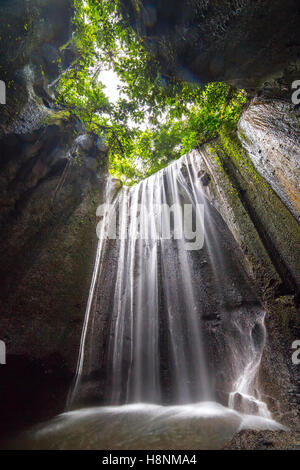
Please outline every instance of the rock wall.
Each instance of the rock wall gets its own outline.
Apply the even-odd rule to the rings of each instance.
[[[53,94],[53,84],[59,75],[60,71],[66,69],[74,58],[75,51],[69,47],[61,49],[69,40],[72,32],[71,21],[73,13],[73,0],[3,0],[0,6],[0,16],[6,20],[1,22],[0,29],[0,79],[6,83],[6,106],[1,106],[0,123],[0,135],[18,131],[24,133],[38,128],[41,118],[47,115]]]
[[[92,149],[82,151],[79,161],[70,155],[70,149],[78,148],[78,142],[69,143],[71,137],[63,128],[50,126],[32,135],[13,136],[16,146],[11,154],[11,136],[1,142],[1,154],[9,156],[1,168],[1,248],[0,252],[1,266],[1,340],[5,341],[7,350],[7,364],[1,367],[1,425],[6,432],[20,425],[27,425],[36,420],[44,419],[64,409],[66,396],[75,371],[83,319],[95,257],[97,239],[96,234],[96,209],[100,202],[105,180],[105,171],[99,167],[106,155],[99,153],[94,143]]]
[[[254,93],[267,82],[279,77],[289,88],[293,76],[299,80],[299,60],[300,54],[299,25],[300,6],[298,0],[264,0],[260,1],[250,0],[156,0],[149,2],[145,0],[121,0],[133,26],[143,38],[144,43],[160,62],[166,76],[175,75],[186,80],[203,83],[210,81],[226,81]]]
[[[273,148],[273,161],[276,166],[284,165],[280,158],[297,163],[291,148],[290,128],[281,124],[289,120],[290,107],[285,103],[273,102],[259,103],[264,109],[264,116],[260,115],[258,127],[251,127],[251,142],[247,134],[230,130],[224,131],[215,142],[203,146],[198,150],[200,165],[199,174],[205,194],[221,214],[231,231],[243,252],[242,261],[246,270],[254,282],[265,307],[268,338],[261,371],[261,378],[266,400],[276,417],[293,426],[299,418],[299,367],[292,363],[292,342],[300,337],[300,323],[299,319],[300,253],[299,247],[300,233],[300,226],[290,209],[295,199],[295,194],[299,194],[299,184],[295,183],[295,190],[291,195],[281,192],[275,192],[276,172],[271,172],[268,160],[260,160],[261,166],[257,169],[257,156],[261,155],[261,129],[265,129],[265,133],[271,136],[269,140],[265,137],[265,145],[270,144]],[[255,100],[244,112],[239,123],[239,129],[245,129],[245,122],[251,115],[256,124],[256,115],[257,101]],[[275,124],[269,128],[269,122],[274,118],[274,108],[287,110],[278,125],[278,132]],[[294,151],[297,152],[297,134],[294,134]],[[263,178],[264,172],[269,172],[273,179]],[[300,121],[294,120],[295,127]],[[280,152],[276,153],[275,148],[280,148]]]
[[[256,98],[244,113],[239,123],[239,131],[243,145],[250,157],[257,171],[269,184],[295,217],[300,221],[300,193],[299,189],[300,173],[300,160],[299,156],[300,140],[300,110],[291,103],[278,100],[271,100],[267,101]]]

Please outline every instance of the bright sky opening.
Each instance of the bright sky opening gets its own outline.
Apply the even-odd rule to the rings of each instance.
[[[119,78],[116,73],[112,70],[105,70],[100,72],[99,76],[99,80],[102,82],[105,87],[104,91],[110,102],[114,104],[117,102],[120,97],[120,92],[119,88],[122,84],[121,80]]]

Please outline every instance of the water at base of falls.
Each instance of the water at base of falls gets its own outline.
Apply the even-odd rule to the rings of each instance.
[[[213,450],[222,449],[233,437],[236,433],[243,429],[268,430],[277,431],[286,429],[273,420],[251,415],[244,415],[214,402],[202,402],[196,404],[166,407],[157,405],[145,404],[135,404],[112,407],[97,407],[78,410],[62,414],[45,424],[25,433],[16,441],[10,443],[8,447],[14,449],[97,450],[166,450]]]
[[[99,243],[82,336],[75,384],[69,396],[68,409],[93,407],[63,414],[51,423],[46,432],[67,432],[76,439],[80,429],[89,434],[89,429],[95,431],[103,448],[117,446],[142,448],[152,435],[155,448],[160,448],[158,438],[171,443],[179,431],[190,440],[186,447],[179,441],[179,448],[209,448],[204,438],[199,440],[199,433],[203,436],[209,426],[226,439],[244,426],[276,427],[259,391],[258,373],[265,342],[264,312],[238,258],[241,254],[231,233],[221,216],[204,195],[200,180],[203,173],[200,154],[195,152],[186,156],[132,188],[122,188],[116,198],[109,197],[112,190],[108,185],[109,209],[104,213],[99,232]],[[194,245],[189,236],[177,236],[176,220],[184,220],[184,205],[191,205],[192,222],[188,233],[193,233],[198,223],[203,235],[203,244],[200,234]],[[162,206],[174,207],[169,227],[165,219],[167,213],[157,210]],[[171,237],[161,236],[161,227],[166,225]],[[222,446],[223,440],[220,436],[213,441],[216,449]],[[107,237],[117,228],[118,237]],[[192,438],[191,425],[198,429]],[[97,441],[91,437],[90,447]],[[139,442],[138,434],[144,436]]]

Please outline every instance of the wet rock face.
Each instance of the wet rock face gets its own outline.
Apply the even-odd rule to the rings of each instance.
[[[267,181],[258,173],[250,153],[243,149],[241,142],[235,133],[220,135],[219,141],[200,148],[198,177],[202,183],[204,193],[221,214],[242,251],[244,256],[239,257],[250,277],[254,280],[261,297],[264,301],[266,312],[267,341],[262,361],[260,376],[264,394],[263,398],[276,418],[292,427],[299,423],[299,366],[293,366],[291,358],[291,345],[299,336],[299,290],[300,284],[299,271],[300,255],[299,250],[300,226],[284,201],[280,199]],[[207,172],[211,178],[208,185],[203,185],[203,177]],[[289,155],[289,149],[285,148],[286,140],[282,137],[283,154]],[[240,138],[245,144],[245,137],[240,131]],[[272,102],[265,106],[272,108]],[[270,136],[275,131],[271,127]],[[251,110],[250,106],[243,116]],[[284,110],[286,103],[281,103]]]
[[[199,176],[200,180],[203,174],[209,173],[211,180],[207,186],[202,185],[204,192],[219,211],[229,227],[243,252],[242,260],[249,275],[256,280],[257,286],[264,298],[287,294],[292,294],[297,296],[300,288],[299,265],[300,260],[299,245],[300,229],[299,224],[285,205],[276,194],[271,187],[257,171],[250,157],[244,149],[235,132],[221,135],[216,142],[203,146],[200,153],[203,157],[203,162],[200,166]]]
[[[276,74],[281,74],[284,69],[299,59],[299,24],[300,6],[298,0],[266,0],[258,2],[254,0],[215,1],[205,0],[160,0],[136,2],[132,0],[123,0],[123,5],[130,13],[131,22],[144,39],[146,46],[160,59],[165,75],[174,74],[186,80],[205,82],[220,80],[228,82],[248,90],[257,89],[264,82]]]
[[[5,342],[7,352],[6,365],[0,368],[0,409],[1,416],[0,435],[47,418],[63,410],[68,390],[75,371],[82,324],[93,266],[97,242],[96,231],[96,209],[100,202],[105,176],[105,154],[98,151],[94,136],[84,135],[74,138],[73,129],[65,125],[42,126],[31,134],[11,134],[0,140],[1,235],[0,240],[1,280],[0,295],[2,308],[0,339]]]
[[[68,66],[74,57],[74,52],[69,50],[60,51],[60,47],[66,43],[71,36],[71,19],[73,12],[73,0],[31,0],[27,1],[21,0],[3,0],[0,6],[0,16],[6,20],[1,22],[0,29],[1,40],[0,45],[0,79],[6,83],[6,106],[1,106],[0,127],[0,134],[15,131],[17,126],[16,120],[19,120],[19,126],[25,126],[29,133],[33,127],[38,127],[39,118],[47,111],[51,93],[48,85],[58,77],[60,66],[63,70]],[[35,126],[30,123],[33,119]]]
[[[300,161],[299,157],[300,139],[300,111],[291,104],[280,101],[265,101],[255,100],[251,105],[243,114],[240,120],[239,125],[240,137],[242,142],[257,170],[270,185],[296,218],[300,222],[300,190],[299,186],[300,176]]]

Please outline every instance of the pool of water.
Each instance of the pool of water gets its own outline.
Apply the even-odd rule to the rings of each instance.
[[[243,429],[272,430],[286,430],[283,426],[273,420],[252,415],[245,415],[214,402],[202,402],[195,404],[176,406],[164,406],[149,404],[134,404],[112,407],[97,407],[81,409],[61,414],[50,421],[35,427],[19,436],[14,442],[10,442],[7,447],[17,449],[55,449],[64,450],[69,449],[90,450],[137,450],[141,449],[150,450],[154,449],[159,450],[199,450],[222,449],[232,438],[236,433]]]

